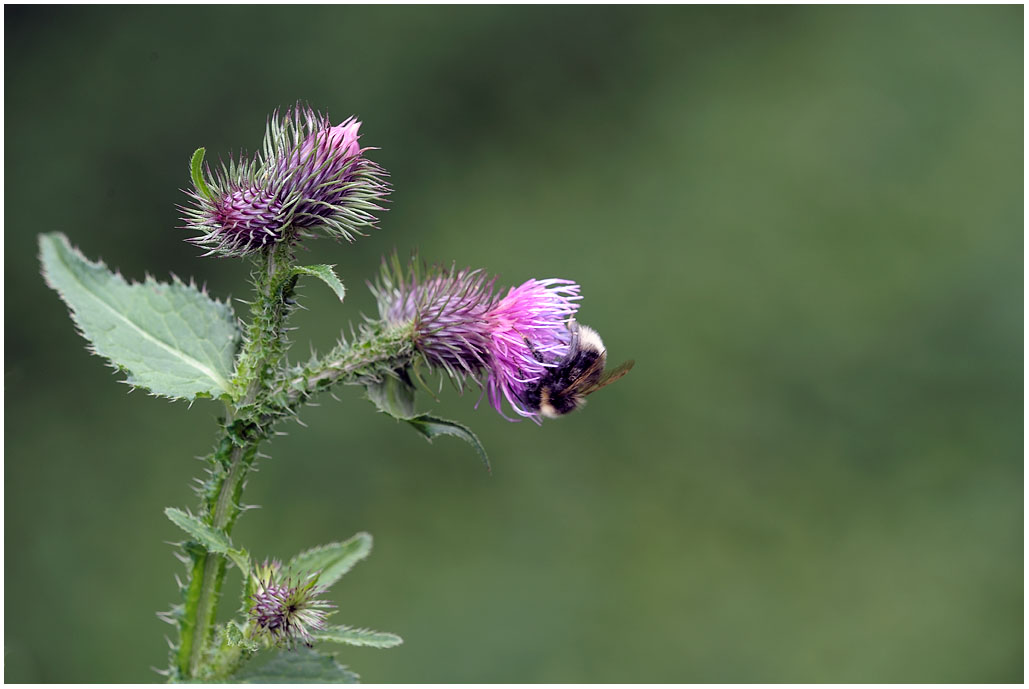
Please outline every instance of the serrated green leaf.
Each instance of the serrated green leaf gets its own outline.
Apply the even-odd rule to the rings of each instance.
[[[103,263],[89,261],[60,233],[40,235],[40,255],[45,280],[71,309],[73,319],[96,353],[108,359],[113,366],[126,372],[128,384],[146,388],[156,395],[193,400],[198,396],[218,397],[230,394],[230,382],[239,336],[237,320],[230,306],[212,299],[200,290],[175,278],[172,283],[161,283],[149,277],[142,283],[129,284],[120,274],[110,272]]]
[[[425,414],[421,415],[405,420],[417,430],[431,443],[433,438],[440,435],[448,435],[460,438],[473,446],[488,471],[492,472],[485,449],[475,434],[467,427],[456,422]]]
[[[255,667],[251,664],[230,677],[231,681],[242,683],[337,683],[354,684],[359,682],[359,676],[340,664],[333,656],[320,653],[311,649],[299,648],[295,650],[282,650],[268,661]]]
[[[302,552],[291,560],[288,566],[290,570],[299,574],[309,574],[320,571],[318,582],[320,586],[328,587],[335,583],[355,565],[370,554],[372,546],[372,538],[370,534],[362,532],[345,541],[324,545]]]
[[[415,416],[415,387],[408,381],[406,374],[402,371],[397,374],[402,377],[387,376],[380,382],[367,384],[366,389],[369,400],[376,406],[378,410],[400,420],[407,420]]]
[[[343,284],[336,275],[331,265],[320,264],[309,266],[297,266],[292,269],[297,274],[310,275],[323,281],[334,292],[341,302],[344,302],[345,292],[345,288]]]
[[[195,517],[177,508],[170,507],[165,509],[166,516],[209,552],[223,555],[230,558],[242,572],[247,573],[250,568],[249,557],[245,550],[234,548],[227,534],[204,523]]]
[[[213,201],[214,197],[204,178],[202,166],[205,155],[205,148],[201,147],[196,150],[191,158],[190,169],[191,178],[197,190],[207,198]]]
[[[355,646],[363,646],[381,648],[391,648],[403,643],[402,638],[394,634],[340,625],[326,628],[313,633],[312,635],[316,640],[330,642],[347,644]]]

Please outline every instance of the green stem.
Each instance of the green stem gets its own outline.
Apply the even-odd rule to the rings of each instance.
[[[266,252],[264,265],[254,273],[256,299],[251,308],[252,318],[248,328],[245,347],[239,358],[234,384],[236,390],[235,409],[239,417],[250,415],[276,373],[276,366],[284,356],[287,343],[284,330],[284,323],[294,305],[293,295],[298,275],[292,269],[292,260],[288,248],[281,246]]]
[[[378,381],[409,364],[414,356],[412,325],[407,325],[371,330],[350,344],[342,344],[315,363],[293,369],[269,395],[269,399],[278,401],[270,407],[260,419],[263,426],[293,413],[316,393],[338,384],[365,384]]]
[[[202,677],[207,654],[206,650],[210,641],[227,562],[225,557],[207,552],[195,553],[189,590],[186,597],[185,617],[183,621],[178,656],[178,668],[182,678],[197,679]],[[240,498],[246,477],[255,457],[258,444],[256,440],[242,445],[233,445],[226,455],[223,451],[215,454],[216,461],[224,461],[223,470],[217,481],[217,488],[209,507],[210,524],[215,528],[229,533],[241,510]],[[229,439],[233,433],[227,425],[225,439]]]
[[[280,246],[265,252],[265,265],[255,272],[256,300],[252,308],[253,318],[248,329],[246,345],[240,356],[234,386],[238,392],[224,429],[224,434],[213,459],[217,475],[205,505],[205,522],[229,535],[241,509],[240,499],[247,475],[256,455],[258,446],[267,436],[271,427],[260,428],[260,403],[268,388],[285,350],[284,323],[292,306],[292,295],[296,280],[291,270],[291,259],[286,248]],[[226,557],[207,552],[195,553],[183,618],[180,625],[180,641],[177,657],[177,667],[180,678],[190,680],[205,679],[216,613],[227,564]]]
[[[281,369],[286,347],[284,323],[292,307],[296,276],[288,250],[281,247],[267,251],[265,264],[255,274],[256,297],[245,345],[239,357],[233,384],[235,392],[218,448],[212,456],[213,478],[208,484],[203,507],[205,522],[228,535],[242,509],[240,500],[245,481],[261,442],[268,437],[275,422],[293,413],[315,393],[338,383],[351,384],[378,381],[409,364],[414,354],[412,324],[371,328],[355,342],[337,347],[322,360],[286,372]],[[216,615],[227,564],[226,557],[204,551],[192,551],[193,564],[180,627],[180,641],[176,657],[176,679],[188,681],[218,681],[241,661],[241,653],[225,655],[211,652]]]

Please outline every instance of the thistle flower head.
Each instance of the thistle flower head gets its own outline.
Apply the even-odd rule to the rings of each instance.
[[[516,413],[522,416],[537,418],[539,413],[525,406],[526,392],[540,380],[549,368],[553,367],[568,352],[570,336],[567,324],[578,310],[579,285],[569,280],[558,279],[530,280],[517,287],[511,288],[503,298],[499,299],[487,315],[491,363],[486,385],[491,404],[501,414],[501,397],[505,397]]]
[[[380,316],[384,321],[394,324],[413,324],[415,347],[424,357],[430,367],[440,367],[459,384],[465,377],[476,377],[488,364],[488,333],[485,329],[486,315],[493,303],[493,280],[479,270],[447,270],[437,266],[423,272],[414,260],[407,272],[402,269],[394,256],[391,264],[384,261],[379,283],[371,288],[379,304]]]
[[[281,563],[277,561],[266,562],[255,571],[256,590],[251,599],[252,605],[249,611],[249,618],[252,624],[252,634],[256,637],[262,637],[276,645],[295,646],[298,641],[310,646],[312,641],[311,632],[324,628],[327,614],[325,610],[335,607],[326,601],[316,598],[327,590],[317,585],[317,574],[304,577],[296,577],[283,573]]]
[[[261,152],[250,158],[241,155],[213,173],[209,167],[193,169],[194,188],[188,192],[191,204],[182,208],[187,229],[200,233],[188,241],[208,249],[208,254],[239,257],[283,241],[294,242],[318,229],[331,236],[351,240],[376,223],[375,211],[383,210],[381,203],[390,191],[384,170],[366,157],[358,142],[361,123],[352,117],[334,127],[328,117],[299,105],[281,115],[277,112],[269,119]]]
[[[501,297],[494,292],[495,279],[478,270],[434,267],[428,270],[420,270],[415,260],[406,272],[395,258],[384,263],[379,282],[372,287],[378,301],[381,319],[392,324],[413,324],[414,344],[430,367],[440,367],[457,382],[470,378],[485,386],[491,404],[503,416],[502,400],[506,399],[517,415],[538,419],[538,412],[525,405],[526,391],[563,357],[569,346],[568,321],[578,309],[579,286],[572,281],[555,279],[530,280]]]

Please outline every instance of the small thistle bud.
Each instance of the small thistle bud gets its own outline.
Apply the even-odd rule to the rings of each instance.
[[[194,169],[194,189],[188,192],[192,205],[183,207],[185,227],[200,234],[187,240],[209,250],[206,255],[242,256],[283,241],[292,243],[316,230],[350,241],[365,227],[374,227],[377,220],[373,212],[383,210],[380,204],[390,192],[385,171],[366,157],[358,142],[361,123],[352,117],[334,127],[326,116],[299,105],[280,117],[277,111],[269,120],[262,151],[251,158],[231,159],[213,175],[209,167]]]
[[[302,578],[283,575],[281,563],[277,561],[266,562],[253,574],[257,582],[249,614],[252,627],[251,633],[254,638],[263,638],[274,645],[294,647],[299,642],[309,646],[313,643],[311,632],[325,628],[326,610],[335,607],[326,601],[316,598],[327,590],[317,585],[317,574]]]
[[[447,270],[437,266],[422,274],[414,260],[406,273],[395,259],[384,263],[378,284],[373,286],[382,320],[395,325],[412,324],[414,332],[414,345],[429,366],[442,368],[457,383],[468,377],[482,385],[483,374],[490,403],[503,417],[502,400],[506,399],[517,415],[539,420],[539,410],[526,405],[527,393],[568,351],[570,336],[567,325],[578,309],[579,286],[570,280],[530,280],[501,297],[494,293],[495,280],[478,270]]]

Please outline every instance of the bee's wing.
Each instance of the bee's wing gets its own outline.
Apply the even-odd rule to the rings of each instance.
[[[573,380],[568,384],[564,391],[568,395],[585,395],[591,393],[597,386],[590,385],[589,381],[598,379],[602,373],[605,365],[605,356],[599,356]]]
[[[616,367],[605,373],[595,386],[588,390],[586,394],[591,393],[619,379],[628,373],[634,366],[634,360],[629,360],[622,363]]]

